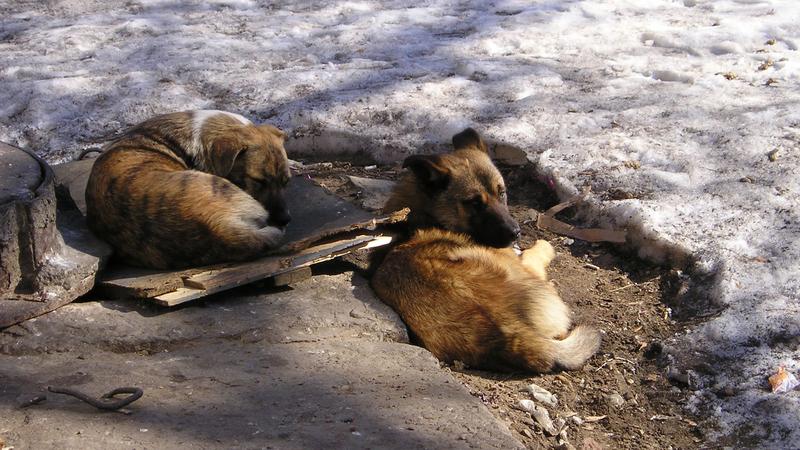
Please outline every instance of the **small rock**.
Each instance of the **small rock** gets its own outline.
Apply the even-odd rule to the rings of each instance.
[[[606,403],[613,408],[621,408],[625,404],[625,400],[620,394],[616,393],[612,393],[605,396]]]
[[[566,245],[571,245],[575,243],[574,239],[568,238],[563,238],[563,243]]]
[[[533,439],[533,436],[530,430],[526,428],[524,428],[523,430],[522,428],[521,434],[522,434],[530,439]]]
[[[766,154],[769,160],[769,161],[773,162],[777,160],[779,156],[779,149],[775,149]]]
[[[571,417],[572,422],[577,426],[579,426],[583,424],[583,420],[578,416],[576,415]]]
[[[519,401],[519,406],[521,410],[528,412],[532,414],[533,414],[534,411],[536,407],[535,403],[533,401],[526,399],[524,399]]]
[[[534,409],[531,414],[537,423],[544,431],[548,436],[554,436],[558,434],[558,431],[554,425],[552,421],[546,408],[534,405]]]
[[[535,400],[548,406],[553,407],[557,405],[558,401],[556,396],[545,389],[535,384],[531,384],[527,386],[526,391],[532,395]]]

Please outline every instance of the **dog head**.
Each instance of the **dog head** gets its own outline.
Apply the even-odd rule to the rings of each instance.
[[[412,171],[401,183],[387,207],[411,207],[409,220],[412,226],[436,226],[452,231],[468,234],[478,243],[494,247],[507,247],[519,236],[520,227],[510,215],[507,204],[505,184],[501,174],[489,158],[486,145],[476,131],[469,128],[453,136],[454,152],[441,155],[416,155],[406,158],[402,166]]]
[[[268,223],[273,226],[284,227],[291,219],[284,196],[284,191],[290,179],[288,160],[284,145],[285,133],[272,125],[231,124],[235,129],[224,130],[210,137],[209,161],[212,173],[228,179],[261,203],[269,213]]]

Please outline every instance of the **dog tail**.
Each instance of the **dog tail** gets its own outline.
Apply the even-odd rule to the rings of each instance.
[[[555,363],[562,368],[569,370],[579,369],[590,357],[596,353],[599,348],[601,341],[601,334],[595,329],[591,327],[578,325],[574,328],[567,337],[562,340],[551,340],[554,349]]]

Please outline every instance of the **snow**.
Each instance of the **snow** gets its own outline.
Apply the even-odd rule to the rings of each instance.
[[[61,0],[0,2],[0,140],[31,148],[51,162],[69,160],[85,148],[97,146],[126,127],[158,113],[189,109],[219,109],[239,113],[256,122],[268,121],[290,132],[290,154],[324,156],[360,152],[383,162],[396,161],[411,153],[444,149],[451,135],[469,124],[483,131],[492,145],[524,151],[540,173],[564,198],[590,185],[593,193],[583,212],[591,221],[628,229],[641,257],[681,266],[688,273],[711,284],[696,292],[696,302],[720,308],[719,314],[677,336],[671,344],[677,363],[712,361],[690,406],[721,420],[719,435],[734,433],[767,447],[800,447],[800,392],[773,395],[765,387],[765,379],[781,365],[799,370],[800,190],[797,169],[800,163],[800,5],[796,0],[434,1],[294,1]],[[742,388],[737,396],[717,399],[712,390],[727,385]],[[636,198],[614,201],[606,195],[611,188],[631,193]],[[778,148],[774,162],[766,156]]]

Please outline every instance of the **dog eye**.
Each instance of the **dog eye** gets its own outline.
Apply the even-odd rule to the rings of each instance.
[[[485,204],[482,197],[478,195],[474,197],[463,201],[463,204],[467,207],[472,208],[476,210],[481,210],[485,208]]]

